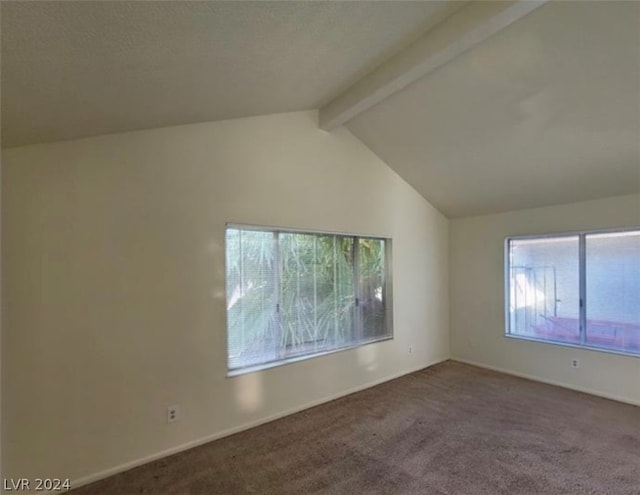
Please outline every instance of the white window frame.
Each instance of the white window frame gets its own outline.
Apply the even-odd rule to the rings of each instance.
[[[588,303],[586,296],[586,239],[588,235],[631,232],[640,233],[640,226],[610,229],[587,230],[540,234],[507,236],[504,242],[504,305],[505,327],[504,336],[508,338],[581,349],[640,358],[640,352],[621,350],[589,344],[586,340],[587,307]],[[555,239],[563,237],[575,237],[578,236],[578,257],[579,271],[578,275],[579,285],[579,321],[580,343],[574,343],[550,340],[511,333],[510,325],[511,321],[510,314],[511,280],[510,251],[511,241],[524,240],[534,240]]]
[[[385,250],[385,260],[384,273],[385,285],[384,289],[385,301],[385,327],[387,334],[383,336],[364,340],[359,340],[340,347],[289,357],[284,357],[280,359],[264,363],[234,368],[230,368],[228,360],[229,344],[229,329],[227,309],[228,305],[226,285],[227,268],[226,263],[226,240],[225,244],[225,353],[227,364],[227,377],[233,377],[285,365],[343,351],[357,348],[367,345],[386,341],[394,339],[393,310],[393,280],[392,259],[393,241],[391,237],[376,235],[347,233],[342,232],[256,225],[237,223],[225,223],[225,240],[227,229],[233,229],[252,230],[262,232],[270,232],[275,235],[290,233],[295,234],[318,235],[331,235],[354,238],[354,278],[358,277],[358,244],[357,239],[371,239],[383,241]],[[355,283],[354,287],[356,300],[356,307],[359,303],[359,284]],[[356,326],[360,325],[360,315],[357,311],[355,316]],[[362,333],[362,327],[356,329],[356,331]]]

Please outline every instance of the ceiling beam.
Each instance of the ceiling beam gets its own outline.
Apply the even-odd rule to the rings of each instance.
[[[550,0],[512,0],[508,1],[473,1],[430,30],[406,49],[385,62],[319,110],[319,124],[322,129],[329,131],[349,121],[393,94],[440,67],[541,6]]]

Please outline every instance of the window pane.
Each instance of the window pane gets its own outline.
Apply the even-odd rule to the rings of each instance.
[[[326,252],[332,262],[326,266],[333,272],[328,276],[332,283],[329,284],[323,312],[329,334],[329,341],[335,347],[342,347],[354,341],[355,305],[354,267],[353,260],[354,242],[353,237],[333,236],[330,245],[325,246]]]
[[[590,345],[628,351],[640,352],[640,232],[620,232],[611,234],[592,234],[586,236],[586,304],[587,314],[586,341]]]
[[[392,335],[386,316],[387,305],[385,288],[387,273],[385,251],[388,241],[343,235],[296,232],[287,232],[227,227],[226,235],[226,276],[228,339],[228,368],[232,370],[283,361],[291,357],[308,356],[341,348],[354,347],[365,341],[378,340]]]
[[[236,368],[271,361],[278,358],[278,346],[276,300],[274,264],[274,233],[234,229],[226,229],[226,275],[228,334],[228,368]]]
[[[282,338],[281,344],[283,356],[291,356],[330,349],[342,346],[352,341],[352,329],[354,301],[352,254],[353,239],[339,236],[291,233],[282,233],[279,237],[282,268],[281,297]]]
[[[580,343],[579,320],[579,236],[566,236],[553,238],[535,239],[511,240],[509,244],[509,288],[509,321],[511,334],[547,340],[576,343]]]
[[[360,312],[362,324],[362,338],[366,340],[387,335],[385,312],[386,299],[385,294],[385,241],[378,239],[359,239],[359,263],[360,285]]]

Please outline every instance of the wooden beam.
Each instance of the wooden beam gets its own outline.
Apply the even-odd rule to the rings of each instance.
[[[425,34],[406,49],[385,62],[319,110],[319,126],[325,130],[331,130],[347,122],[398,91],[442,66],[461,54],[472,48],[549,1],[549,0],[477,1],[471,2]]]

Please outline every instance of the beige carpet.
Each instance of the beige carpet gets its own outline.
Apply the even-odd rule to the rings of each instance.
[[[640,494],[640,408],[453,362],[447,362],[358,393],[167,458],[73,491],[74,495],[93,494],[364,494],[467,494],[471,495],[524,494]]]

